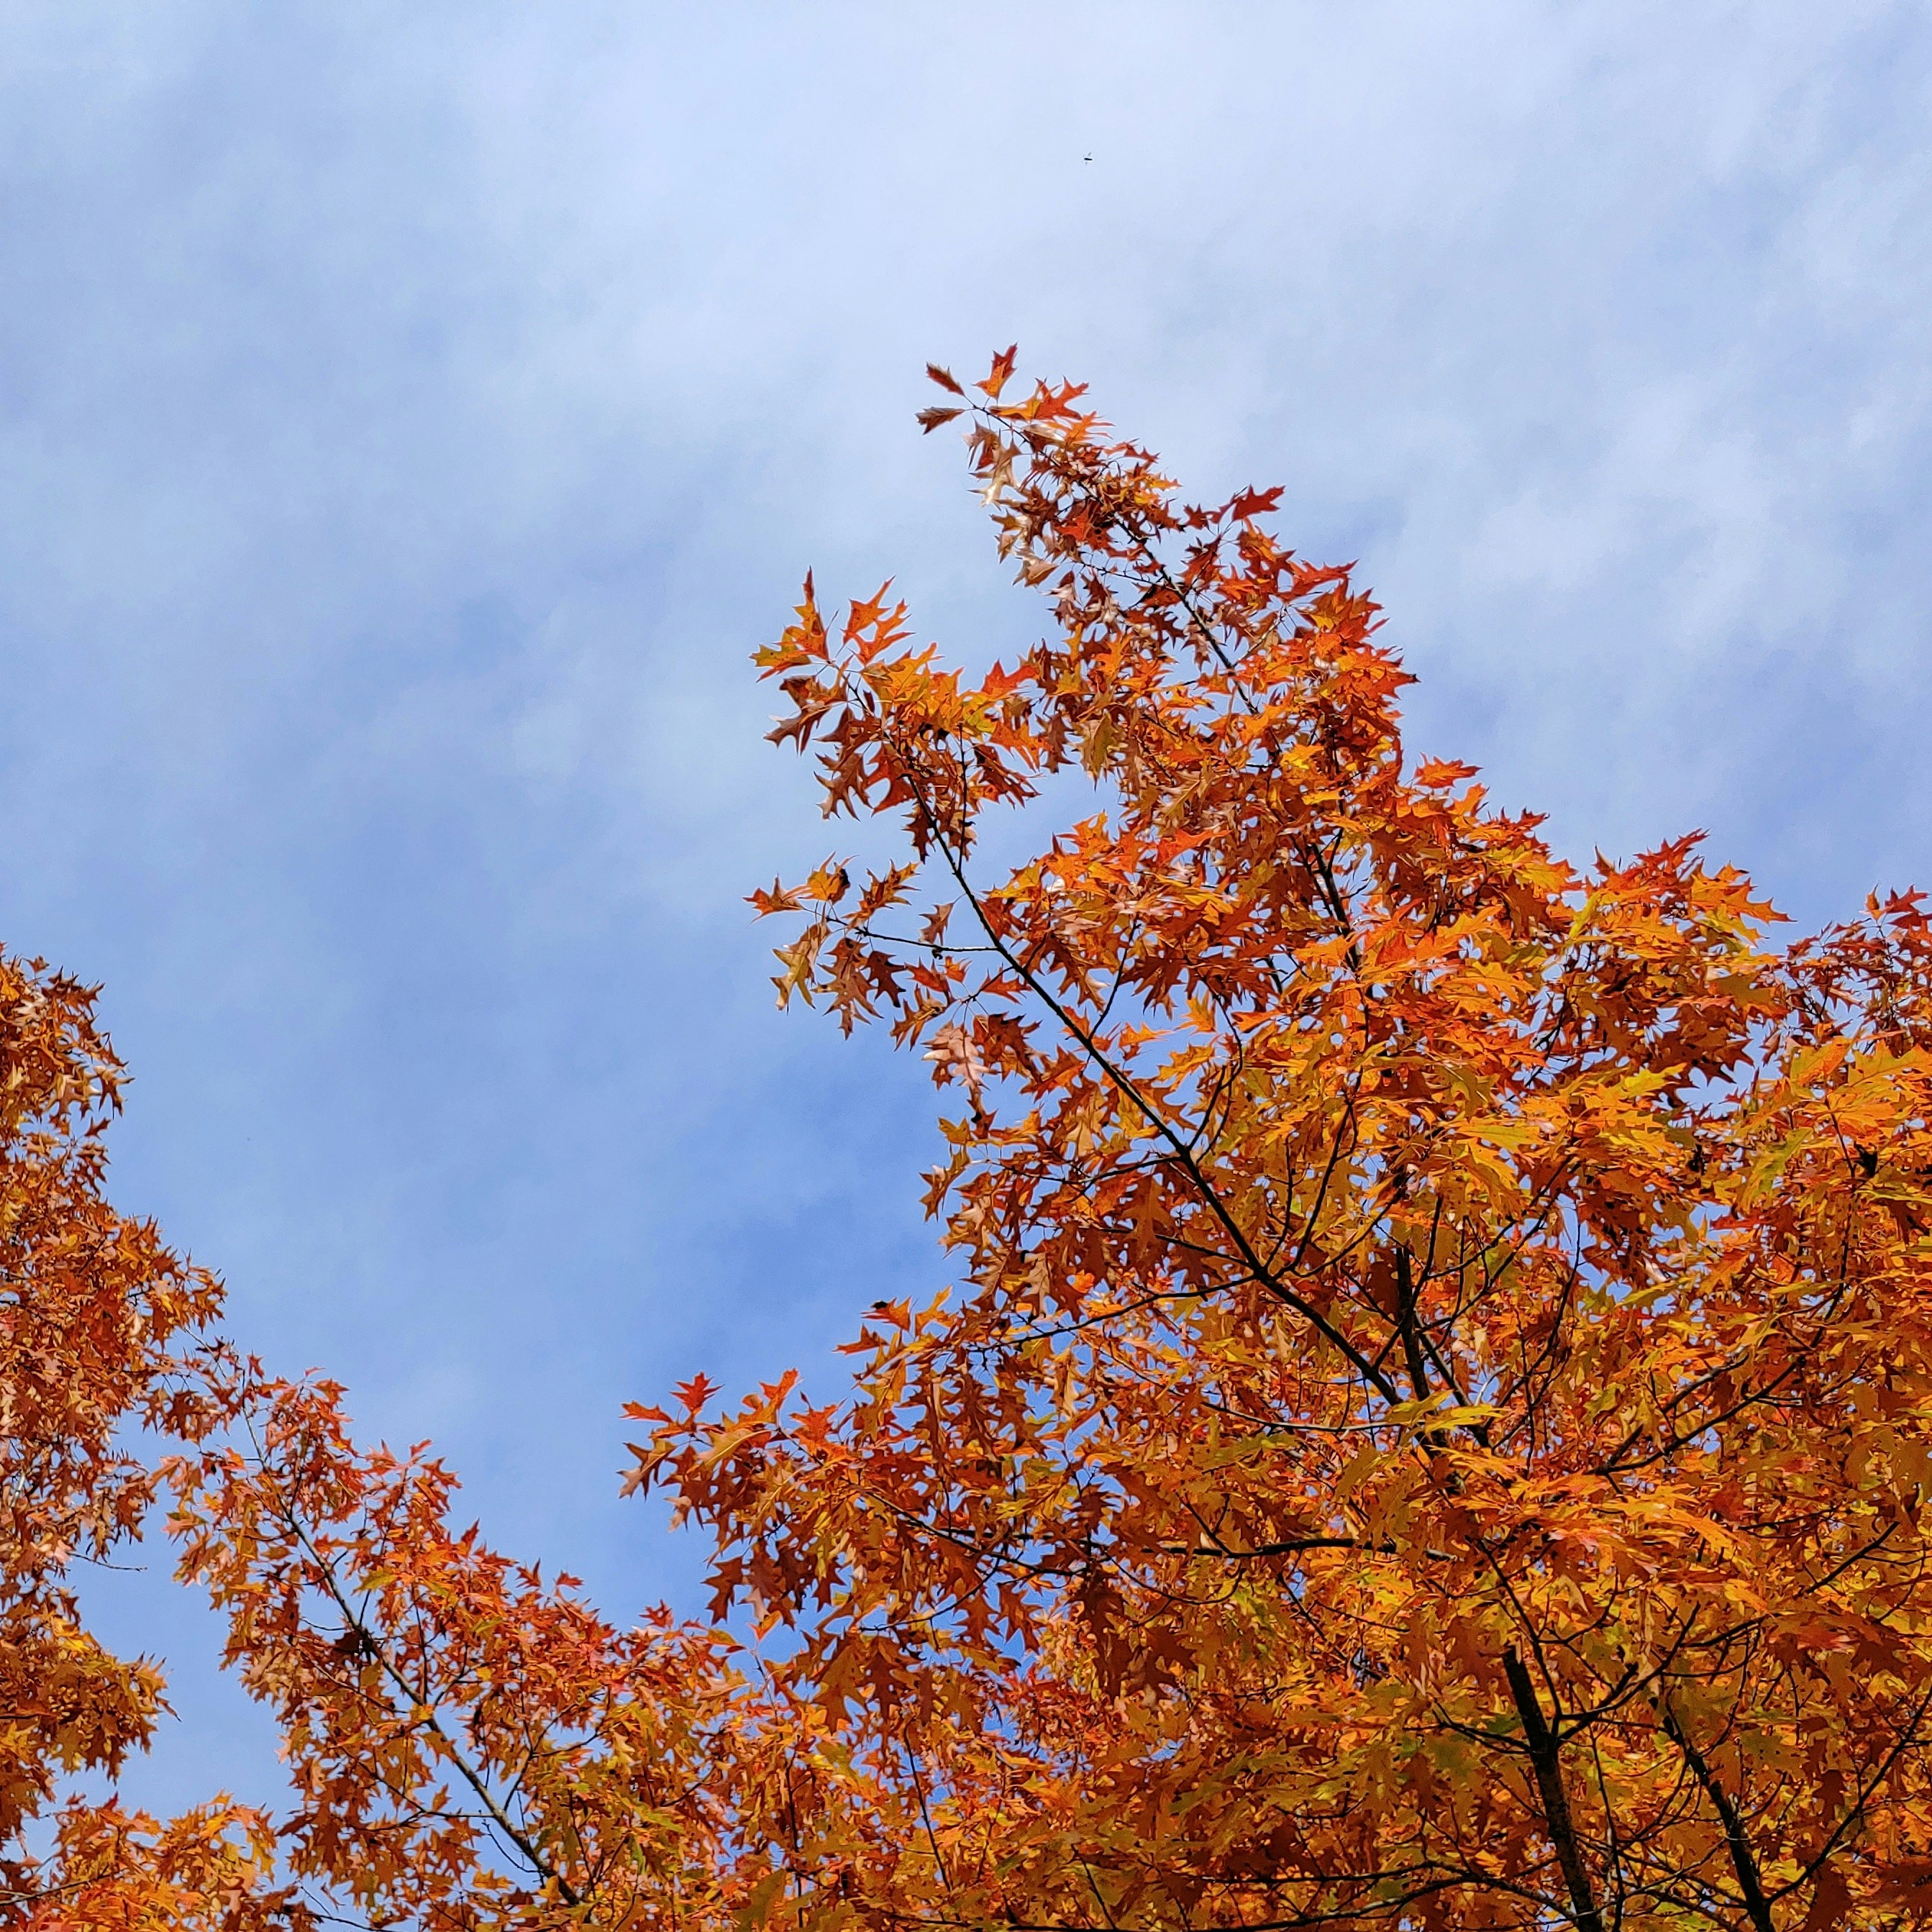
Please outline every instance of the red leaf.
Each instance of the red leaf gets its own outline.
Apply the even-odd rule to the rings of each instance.
[[[994,356],[988,376],[977,386],[989,398],[997,400],[1006,382],[1013,373],[1017,358],[1017,345],[1014,344]]]

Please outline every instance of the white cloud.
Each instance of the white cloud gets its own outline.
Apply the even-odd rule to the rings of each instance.
[[[229,1274],[253,1341],[344,1376],[372,1424],[407,1436],[426,1402],[504,1540],[544,1542],[620,1597],[680,1574],[614,1502],[616,1406],[700,1364],[739,1381],[823,1348],[889,1270],[927,1269],[907,1154],[930,1108],[922,1069],[772,1015],[742,893],[825,848],[806,771],[769,752],[745,654],[780,625],[808,564],[835,594],[896,574],[922,628],[975,653],[1037,621],[994,565],[952,449],[910,430],[927,355],[969,363],[1017,336],[1033,368],[1074,374],[1202,493],[1280,479],[1304,548],[1358,556],[1424,679],[1414,715],[1431,748],[1482,755],[1504,797],[1550,808],[1565,840],[1624,848],[1697,822],[1808,910],[1848,904],[1878,874],[1932,874],[1918,746],[1928,728],[1928,118],[1932,26],[1908,5],[1136,4],[789,7],[196,5],[17,7],[0,56],[0,589],[8,938],[108,981],[107,1010],[140,1076],[122,1144],[122,1190]]]

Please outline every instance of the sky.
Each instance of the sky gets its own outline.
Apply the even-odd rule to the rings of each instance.
[[[860,1310],[944,1279],[916,1198],[936,1102],[922,1067],[807,1014],[777,1015],[745,893],[831,850],[806,767],[771,748],[748,652],[781,628],[806,568],[835,598],[895,579],[924,633],[970,657],[1030,641],[1043,620],[996,562],[956,443],[915,430],[928,357],[970,370],[1016,339],[1028,373],[1073,376],[1203,499],[1280,482],[1283,532],[1306,555],[1358,561],[1412,668],[1411,742],[1482,764],[1499,802],[1546,812],[1560,850],[1624,856],[1694,826],[1805,925],[1851,913],[1870,889],[1931,880],[1932,16],[1918,4],[1181,0],[1029,4],[0,4],[0,940],[92,981],[135,1082],[114,1138],[113,1196],[226,1279],[235,1333],[277,1369],[334,1375],[367,1436],[436,1442],[498,1546],[577,1572],[616,1616],[662,1596],[695,1610],[702,1554],[618,1490],[626,1400],[653,1400],[700,1369],[735,1391],[796,1363],[826,1392]],[[129,1788],[156,1803],[278,1792],[268,1727],[215,1670],[215,1630],[150,1562],[86,1586],[112,1635],[168,1658],[178,1714]]]

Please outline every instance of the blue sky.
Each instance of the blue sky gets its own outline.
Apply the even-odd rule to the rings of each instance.
[[[618,1501],[621,1405],[702,1369],[735,1388],[797,1360],[825,1388],[857,1309],[940,1276],[914,1204],[933,1104],[922,1068],[771,1006],[745,892],[825,852],[806,772],[769,748],[746,654],[779,626],[807,566],[836,593],[896,576],[929,633],[971,654],[1025,640],[1036,620],[993,561],[956,446],[912,429],[927,356],[970,365],[1016,338],[1028,370],[1076,375],[1202,495],[1282,482],[1286,530],[1310,554],[1359,559],[1422,683],[1409,712],[1419,748],[1480,759],[1502,800],[1546,811],[1564,850],[1626,853],[1693,825],[1810,921],[1931,872],[1932,572],[1932,16],[1912,4],[1130,4],[1003,6],[164,4],[8,6],[0,45],[1,935],[92,980],[137,1081],[116,1142],[116,1193],[227,1277],[238,1332],[278,1366],[339,1376],[368,1434],[437,1439],[495,1540],[581,1572],[614,1612],[690,1587],[695,1564],[648,1508]],[[90,1586],[123,1640],[170,1653],[182,1714],[136,1787],[165,1802],[224,1783],[273,1797],[266,1732],[214,1672],[206,1623],[138,1574]]]

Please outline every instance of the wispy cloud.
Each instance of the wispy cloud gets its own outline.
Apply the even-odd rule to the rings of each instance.
[[[371,1428],[443,1440],[495,1533],[635,1599],[688,1572],[614,1492],[618,1403],[702,1366],[730,1384],[825,1349],[884,1282],[938,1277],[912,1203],[931,1100],[921,1068],[772,1014],[742,892],[826,849],[805,772],[768,751],[745,653],[780,622],[807,564],[835,591],[897,574],[924,628],[973,653],[1027,640],[1035,610],[999,579],[953,452],[910,430],[926,356],[969,362],[1017,336],[1032,368],[1074,374],[1202,490],[1282,479],[1288,528],[1312,552],[1358,556],[1424,680],[1412,714],[1427,746],[1481,756],[1503,796],[1550,810],[1566,844],[1624,850],[1696,823],[1810,915],[1932,867],[1920,745],[1928,727],[1930,26],[1908,5],[1077,4],[974,9],[179,4],[14,8],[0,59],[0,601],[6,938],[109,982],[106,1008],[138,1072],[117,1187],[230,1276],[244,1330],[279,1363],[341,1374]],[[192,1750],[216,1762],[240,1720],[196,1690]],[[180,1742],[151,1775],[192,1783]]]

